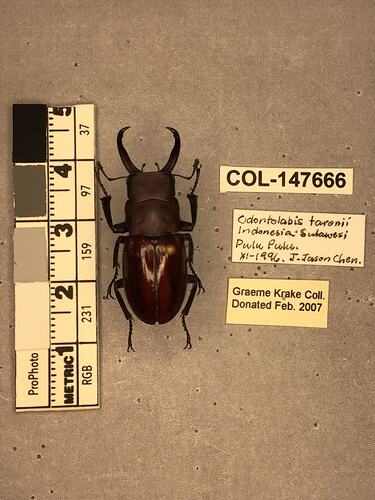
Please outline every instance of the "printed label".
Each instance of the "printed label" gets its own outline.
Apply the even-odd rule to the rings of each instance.
[[[220,166],[220,192],[258,192],[291,193],[345,194],[349,195],[353,193],[353,169],[347,168],[290,168],[258,167],[246,167]]]
[[[49,403],[49,379],[48,381],[49,351],[48,349],[20,350],[16,350],[16,404],[17,408],[44,407],[48,407]]]
[[[309,327],[327,328],[329,285],[329,281],[307,280],[286,280],[230,278],[228,285],[227,314],[226,322],[230,324],[240,324]]]
[[[98,401],[98,393],[97,389],[98,385],[97,360],[97,344],[95,343],[79,344],[79,383],[80,387],[79,391],[80,405],[96,405]]]
[[[233,217],[232,262],[242,262],[288,264],[301,264],[339,266],[364,267],[365,219],[365,215],[293,212],[259,211],[234,209]]]
[[[77,349],[77,345],[69,344],[64,345],[55,345],[51,350],[51,406],[55,407],[64,406],[75,406],[79,405],[79,393],[77,389],[78,362]]]
[[[96,313],[96,304],[95,300],[96,296],[96,282],[83,282],[78,284],[78,340],[81,342],[96,342],[97,340],[96,326],[97,322]]]

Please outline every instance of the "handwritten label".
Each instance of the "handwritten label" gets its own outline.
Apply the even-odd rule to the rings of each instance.
[[[353,169],[349,168],[284,168],[262,167],[246,167],[220,166],[220,192],[247,192],[302,193],[337,194],[342,194],[351,195],[353,192]]]
[[[233,216],[232,262],[321,265],[360,267],[364,267],[365,219],[365,215],[294,212],[261,211],[234,209]]]
[[[230,278],[228,285],[227,314],[226,322],[230,324],[240,324],[286,326],[306,327],[327,328],[329,285],[329,281],[311,280],[287,280]]]

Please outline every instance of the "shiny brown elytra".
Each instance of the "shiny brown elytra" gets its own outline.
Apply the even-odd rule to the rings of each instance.
[[[101,200],[105,217],[110,229],[115,233],[122,233],[115,243],[113,259],[114,276],[108,288],[106,298],[115,298],[112,294],[112,288],[124,314],[129,323],[128,350],[134,350],[132,344],[133,319],[126,303],[128,303],[133,312],[142,322],[150,324],[170,322],[181,311],[181,318],[186,337],[185,349],[192,346],[185,319],[189,312],[196,294],[205,289],[193,268],[193,242],[189,233],[194,229],[197,218],[198,197],[194,193],[198,183],[201,166],[198,159],[194,162],[192,174],[187,177],[172,173],[178,158],[180,149],[180,138],[177,130],[167,127],[173,134],[175,143],[169,158],[164,167],[152,172],[144,172],[133,164],[122,142],[124,132],[130,127],[125,127],[118,132],[117,139],[118,150],[122,161],[129,175],[115,178],[107,177],[99,161],[96,169],[97,179],[105,195]],[[125,204],[125,221],[113,224],[111,209],[111,197],[107,193],[100,179],[100,171],[110,181],[127,178],[127,200]],[[175,196],[175,176],[190,180],[195,176],[195,181],[192,189],[187,195],[191,211],[191,222],[181,220],[178,200]],[[122,278],[118,278],[120,245],[123,245],[122,260]],[[192,285],[185,304],[184,303],[188,284]]]

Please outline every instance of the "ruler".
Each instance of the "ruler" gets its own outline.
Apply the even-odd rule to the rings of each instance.
[[[15,217],[14,242],[16,389],[16,411],[78,409],[99,407],[97,314],[95,184],[94,180],[95,148],[94,106],[89,104],[51,107],[41,104],[18,104],[13,106],[14,211]]]

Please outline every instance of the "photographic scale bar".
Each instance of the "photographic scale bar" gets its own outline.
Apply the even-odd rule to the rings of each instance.
[[[95,180],[95,147],[94,106],[89,104],[59,107],[36,104],[15,104],[13,108],[14,203],[15,215],[14,247],[16,364],[16,411],[80,409],[99,408],[96,258]]]

